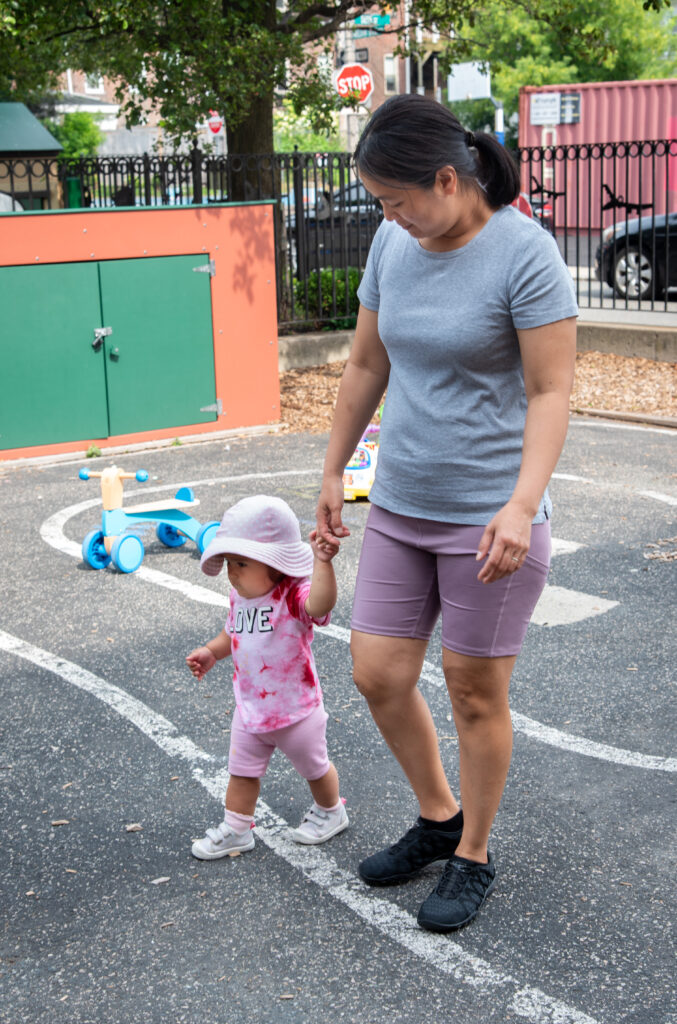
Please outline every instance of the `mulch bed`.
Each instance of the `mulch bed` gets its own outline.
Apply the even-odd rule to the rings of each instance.
[[[647,359],[595,352],[577,353],[575,382],[570,405],[572,411],[583,412],[588,409],[653,416],[664,418],[677,418],[677,363],[659,362]],[[323,433],[330,430],[337,391],[345,362],[339,361],[322,366],[289,370],[280,375],[281,399],[281,420],[288,431]]]

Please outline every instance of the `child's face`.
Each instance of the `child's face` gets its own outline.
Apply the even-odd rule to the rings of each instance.
[[[241,597],[249,599],[265,596],[275,585],[279,574],[264,563],[240,555],[226,554],[225,559],[230,583]]]

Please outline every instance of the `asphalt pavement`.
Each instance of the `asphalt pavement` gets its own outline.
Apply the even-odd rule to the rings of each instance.
[[[223,664],[197,685],[185,666],[185,653],[221,629],[226,612],[224,580],[202,576],[194,544],[169,550],[148,533],[144,563],[135,574],[90,569],[79,554],[83,537],[101,521],[98,484],[77,479],[83,461],[1,465],[3,614],[0,626],[0,812],[2,816],[0,1022],[87,1024],[240,1024],[376,1024],[383,1021],[416,1024],[676,1024],[674,950],[675,892],[675,654],[677,431],[575,418],[553,483],[555,552],[549,583],[517,663],[511,692],[516,742],[510,776],[491,839],[498,871],[496,890],[473,925],[449,937],[422,932],[416,925],[416,911],[440,872],[436,865],[408,885],[372,891],[356,877],[358,860],[401,835],[417,814],[409,789],[352,683],[348,638],[351,594],[368,503],[348,505],[345,518],[352,532],[336,561],[340,597],[329,629],[317,631],[314,648],[329,717],[328,738],[352,825],[319,849],[298,847],[286,835],[310,803],[306,786],[277,754],[264,781],[253,852],[207,864],[191,858],[190,841],[220,820],[233,698],[229,669]],[[310,530],[326,437],[262,435],[104,457],[95,463],[149,471],[148,483],[128,482],[127,499],[156,501],[189,483],[200,501],[198,519],[220,519],[225,506],[252,492],[277,494],[287,500]],[[450,780],[457,789],[457,741],[440,672],[441,642],[436,630],[420,685],[433,711]]]

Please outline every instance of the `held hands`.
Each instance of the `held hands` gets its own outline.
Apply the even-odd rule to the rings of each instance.
[[[483,583],[491,583],[515,572],[523,565],[530,546],[531,528],[533,513],[515,502],[508,502],[493,518],[486,527],[478,547],[477,561],[487,559],[476,578]]]
[[[340,543],[335,537],[331,537],[327,540],[318,538],[317,530],[313,530],[309,535],[309,540],[315,559],[321,562],[329,563],[335,556],[338,552]]]
[[[209,648],[203,646],[192,651],[186,658],[186,662],[191,672],[199,682],[214,665],[217,659]]]

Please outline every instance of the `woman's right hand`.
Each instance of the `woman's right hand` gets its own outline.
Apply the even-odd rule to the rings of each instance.
[[[350,531],[342,523],[341,513],[344,501],[344,490],[342,473],[324,477],[317,505],[317,537],[332,547],[339,549],[340,539],[350,536]]]

